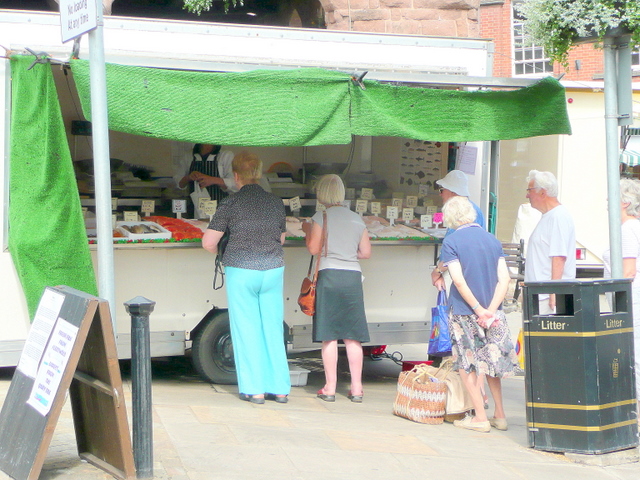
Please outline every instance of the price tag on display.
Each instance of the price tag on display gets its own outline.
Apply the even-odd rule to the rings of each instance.
[[[437,206],[431,205],[430,205],[426,207],[426,210],[427,214],[434,215],[436,212],[437,214]]]
[[[420,184],[419,187],[419,195],[420,197],[424,197],[428,195],[429,193],[429,187],[428,185]]]
[[[117,225],[117,216],[116,214],[112,214],[112,229],[115,229]]]
[[[172,212],[177,214],[186,213],[187,211],[187,200],[181,199],[176,199],[172,200]]]
[[[391,225],[394,225],[394,220],[398,218],[398,207],[394,206],[388,206],[386,209],[386,218],[389,219]]]
[[[118,199],[114,197],[114,198],[111,199],[112,209],[112,211],[116,211],[118,208]]]
[[[348,209],[351,209],[351,200],[345,200],[342,202],[342,206]]]
[[[301,202],[299,196],[295,196],[297,197],[292,197],[289,201],[289,206],[291,211],[299,211],[301,208]]]
[[[350,199],[355,199],[355,188],[346,188],[345,191],[345,198]]]
[[[361,215],[365,212],[367,211],[368,202],[369,201],[361,199],[356,200],[356,206],[355,211]]]
[[[403,199],[401,198],[395,198],[395,196],[392,200],[392,206],[397,207],[400,209],[403,207]]]
[[[198,205],[198,210],[200,210],[200,212],[204,212],[204,208],[205,202],[212,201],[208,198],[204,197],[199,197],[198,200],[199,200]]]
[[[425,215],[421,215],[420,219],[421,223],[421,228],[424,229],[429,229],[433,228],[433,219],[432,215],[426,214]]]
[[[155,201],[153,200],[142,200],[141,211],[144,212],[145,216],[149,216],[150,214],[154,212],[155,206]]]
[[[433,215],[433,221],[438,227],[443,221],[443,216],[442,212],[438,212]]]
[[[373,198],[373,189],[371,188],[362,188],[360,198],[366,200],[372,200]]]
[[[381,202],[371,202],[370,206],[370,210],[373,215],[380,215],[382,211],[381,206]]]
[[[402,220],[408,223],[414,219],[414,209],[412,208],[403,208],[402,213]]]
[[[316,202],[316,211],[322,211],[326,210],[326,209],[325,205],[319,202]]]
[[[125,211],[124,214],[124,221],[127,222],[137,222],[138,220],[138,213],[135,211]]]
[[[410,208],[414,208],[418,206],[418,196],[407,196],[406,199],[405,205]]]
[[[204,202],[203,209],[204,213],[211,218],[215,213],[217,209],[217,200],[207,200]]]

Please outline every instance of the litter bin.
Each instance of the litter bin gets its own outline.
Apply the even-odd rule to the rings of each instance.
[[[528,282],[523,289],[524,297],[523,313],[525,344],[525,374],[527,427],[529,444],[532,448],[549,451],[597,454],[638,446],[637,404],[635,386],[631,279],[616,280],[563,280],[544,282]],[[556,293],[556,314],[540,315],[538,296]],[[606,301],[601,301],[607,292],[613,296],[613,312]]]

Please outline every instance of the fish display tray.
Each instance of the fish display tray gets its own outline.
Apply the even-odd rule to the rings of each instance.
[[[142,221],[138,222],[117,222],[116,227],[120,231],[125,235],[125,238],[133,240],[147,240],[166,239],[170,239],[172,236],[171,232],[154,222],[149,222]],[[136,225],[146,225],[158,230],[160,233],[138,233],[140,234],[133,233],[122,227],[126,226],[131,227]]]

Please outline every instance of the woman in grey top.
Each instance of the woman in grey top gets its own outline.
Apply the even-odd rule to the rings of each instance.
[[[334,402],[337,382],[338,340],[343,340],[346,348],[351,378],[351,388],[347,397],[354,402],[363,402],[362,374],[363,354],[361,342],[370,341],[364,309],[361,268],[358,260],[369,258],[371,254],[371,245],[366,227],[361,217],[342,206],[345,196],[345,189],[339,175],[325,175],[316,183],[317,200],[326,207],[327,229],[327,241],[326,256],[322,236],[323,226],[323,212],[318,212],[312,217],[312,222],[303,224],[307,248],[312,255],[321,253],[316,298],[316,310],[313,326],[313,341],[322,343],[322,354],[326,383],[317,393],[318,398],[330,402]]]
[[[282,246],[286,229],[285,210],[282,200],[271,193],[265,192],[257,183],[261,175],[262,163],[256,155],[244,151],[235,156],[232,165],[236,185],[241,189],[237,193],[222,200],[202,240],[203,247],[213,253],[217,253],[218,244],[225,231],[229,231],[229,240],[222,260],[227,278],[227,293],[231,331],[240,396],[242,400],[260,404],[264,403],[265,397],[286,404],[291,385],[284,341],[283,323],[284,313],[283,286],[284,258]]]

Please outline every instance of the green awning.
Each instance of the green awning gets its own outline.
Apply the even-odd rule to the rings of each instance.
[[[523,138],[543,135],[571,133],[563,87],[552,77],[544,78],[532,86],[512,91],[462,91],[389,85],[365,80],[365,90],[352,83],[350,74],[313,68],[286,70],[258,70],[242,73],[212,73],[148,68],[106,64],[109,129],[132,134],[183,141],[242,146],[302,146],[350,143],[352,134],[364,136],[395,136],[434,141],[481,141]],[[89,76],[89,62],[73,59],[71,66],[86,119],[91,119]]]
[[[620,161],[626,164],[631,167],[635,166],[640,165],[640,152],[630,149],[626,149],[622,151]]]

